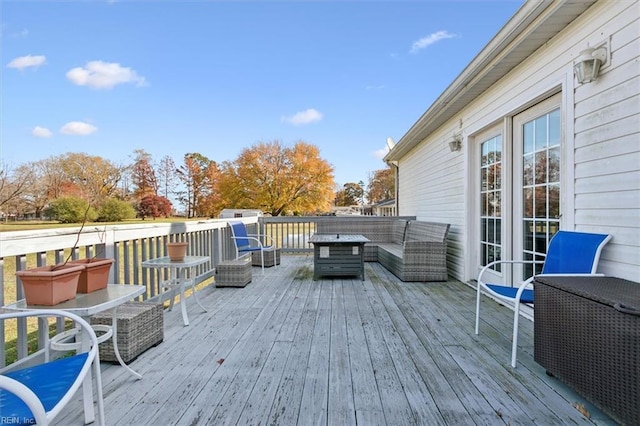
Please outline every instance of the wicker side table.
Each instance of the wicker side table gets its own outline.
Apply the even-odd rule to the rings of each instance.
[[[244,287],[252,281],[251,257],[245,256],[237,260],[230,260],[222,261],[216,266],[215,287]]]
[[[272,267],[280,264],[281,252],[280,248],[275,248],[271,250],[264,251],[264,267]],[[261,266],[261,259],[259,250],[252,252],[252,266]]]
[[[163,325],[163,304],[143,302],[128,302],[117,308],[117,341],[120,354],[124,362],[132,361],[145,351],[163,341],[164,336]],[[114,352],[112,340],[110,339],[99,345],[100,361],[118,362]],[[113,313],[111,309],[95,315],[91,317],[90,324],[96,324],[111,325]]]

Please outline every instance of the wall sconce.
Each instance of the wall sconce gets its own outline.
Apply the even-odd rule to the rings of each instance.
[[[607,54],[607,49],[604,47],[600,47],[596,49],[592,48],[588,48],[582,51],[574,64],[574,70],[578,83],[582,84],[591,82],[597,79],[601,65],[606,62]]]
[[[448,143],[450,151],[452,152],[456,152],[461,150],[462,139],[461,141],[461,135],[454,135],[452,140]]]

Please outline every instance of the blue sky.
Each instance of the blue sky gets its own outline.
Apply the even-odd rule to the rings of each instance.
[[[260,1],[4,1],[0,3],[1,57],[0,160],[10,167],[69,152],[81,152],[106,158],[117,164],[130,164],[134,149],[145,149],[157,161],[168,154],[180,165],[186,153],[196,152],[218,162],[235,159],[242,149],[260,142],[279,141],[288,147],[301,140],[319,147],[321,156],[334,166],[336,185],[367,180],[372,171],[386,167],[382,161],[388,136],[398,141],[431,104],[513,15],[523,1]]]

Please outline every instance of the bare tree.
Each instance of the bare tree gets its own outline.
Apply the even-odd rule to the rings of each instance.
[[[164,156],[160,161],[158,169],[158,191],[160,195],[170,200],[170,195],[175,194],[176,188],[176,167],[172,158],[168,156]]]
[[[31,174],[25,169],[18,169],[13,171],[9,165],[3,163],[0,166],[0,210],[4,212],[5,221],[8,217],[8,213],[16,214],[20,211],[17,210],[21,204],[23,195],[31,180]]]

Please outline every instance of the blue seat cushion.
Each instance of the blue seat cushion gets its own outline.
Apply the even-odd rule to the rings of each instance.
[[[6,373],[4,375],[20,382],[33,391],[38,397],[42,403],[46,412],[50,411],[61,400],[71,387],[78,376],[88,357],[87,352],[46,363]],[[0,412],[3,418],[10,418],[13,424],[35,424],[32,413],[22,400],[10,392],[4,389],[0,389]]]
[[[267,250],[271,249],[272,246],[265,246],[261,247],[257,246],[247,246],[249,247],[244,247],[240,248],[239,246],[238,251],[241,252],[249,252],[256,251]]]
[[[503,296],[513,299],[515,299],[518,288],[514,287],[504,286],[492,284],[487,284],[487,288],[488,287],[495,292]],[[529,289],[525,289],[521,296],[521,303],[534,303],[534,294],[533,290]]]

